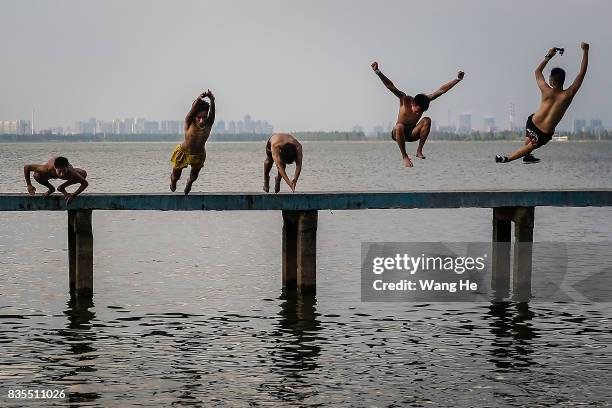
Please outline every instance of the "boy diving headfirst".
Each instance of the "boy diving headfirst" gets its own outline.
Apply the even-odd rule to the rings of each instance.
[[[509,156],[496,155],[495,159],[497,163],[506,163],[523,157],[524,163],[537,162],[541,160],[531,155],[532,151],[546,144],[551,140],[556,128],[578,91],[585,77],[587,71],[589,44],[581,43],[583,54],[580,70],[574,81],[566,90],[562,89],[565,77],[565,71],[560,68],[552,68],[548,84],[545,79],[543,73],[544,68],[557,52],[557,48],[550,48],[544,59],[538,66],[535,71],[536,82],[541,92],[541,104],[539,110],[527,118],[526,129],[526,138],[524,146],[519,149]]]
[[[264,182],[263,191],[269,192],[270,173],[273,163],[276,164],[278,173],[275,179],[275,193],[280,192],[281,177],[287,183],[294,193],[302,166],[302,159],[303,157],[301,144],[292,136],[288,134],[279,133],[271,136],[266,145],[266,159],[264,162]],[[286,165],[295,162],[296,166],[293,178],[291,181],[285,172]]]
[[[191,171],[184,190],[185,196],[189,193],[193,183],[198,177],[200,171],[204,164],[206,157],[205,144],[210,135],[211,130],[215,119],[215,98],[211,91],[208,90],[199,96],[193,103],[191,109],[187,115],[185,121],[184,130],[185,128],[184,142],[176,146],[172,154],[171,159],[173,166],[171,177],[170,189],[173,193],[176,189],[176,184],[181,176],[182,170],[188,166],[191,166]],[[210,103],[203,100],[208,97]]]
[[[392,139],[398,144],[405,167],[412,167],[413,163],[406,152],[405,143],[419,140],[416,156],[424,160],[423,149],[431,128],[431,119],[428,117],[421,118],[422,114],[428,109],[430,102],[447,92],[463,79],[465,73],[459,70],[457,78],[443,85],[435,92],[428,94],[418,94],[412,97],[397,89],[394,85],[378,68],[378,63],[374,62],[370,65],[374,71],[382,81],[385,86],[400,100],[400,104],[397,122],[391,134]]]
[[[54,157],[44,164],[26,164],[24,167],[24,175],[29,195],[35,196],[36,188],[31,184],[30,174],[32,171],[35,180],[42,185],[49,189],[42,195],[45,199],[56,190],[54,186],[50,184],[49,179],[60,179],[67,180],[56,189],[65,196],[66,204],[70,204],[74,199],[78,195],[87,188],[88,184],[86,180],[87,174],[85,170],[73,167],[65,157]],[[76,183],[81,184],[74,193],[68,193],[65,188]]]

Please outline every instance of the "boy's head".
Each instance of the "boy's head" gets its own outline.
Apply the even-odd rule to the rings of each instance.
[[[194,120],[197,127],[202,128],[204,128],[204,124],[208,116],[210,106],[208,102],[206,101],[200,100],[198,106]]]
[[[60,156],[55,159],[53,164],[55,170],[58,177],[63,177],[67,174],[69,166],[69,163],[67,158],[63,157]]]
[[[297,150],[295,145],[291,143],[285,143],[281,148],[281,156],[285,163],[289,164],[294,163],[297,157]]]
[[[550,75],[549,80],[550,86],[555,87],[562,88],[565,78],[565,71],[561,68],[557,67],[552,69]]]
[[[411,109],[414,113],[419,114],[420,114],[426,111],[429,107],[430,101],[427,95],[423,94],[417,94],[413,99],[411,103]]]

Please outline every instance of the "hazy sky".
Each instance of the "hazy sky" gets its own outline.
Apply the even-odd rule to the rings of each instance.
[[[517,122],[522,123],[537,107],[540,97],[532,72],[551,46],[566,47],[565,55],[554,58],[549,68],[559,65],[567,70],[566,85],[572,81],[580,65],[580,41],[591,43],[590,65],[587,77],[561,127],[570,127],[574,118],[601,118],[606,126],[612,125],[612,2],[608,0],[553,1],[510,1],[476,0],[423,1],[283,0],[164,1],[0,0],[0,39],[2,54],[0,88],[0,120],[28,119],[35,107],[37,127],[73,126],[74,121],[94,117],[105,120],[121,117],[144,117],[158,120],[183,118],[195,96],[208,87],[217,95],[217,118],[231,120],[250,112],[254,119],[268,119],[278,131],[351,129],[357,123],[367,128],[396,121],[397,101],[370,69],[370,62],[378,60],[382,71],[406,93],[430,92],[455,76],[458,69],[466,71],[466,80],[432,104],[429,114],[439,125],[447,125],[449,113],[454,124],[460,112],[473,112],[472,126],[482,127],[482,116],[495,115],[499,126],[506,126],[509,101],[515,102]]]

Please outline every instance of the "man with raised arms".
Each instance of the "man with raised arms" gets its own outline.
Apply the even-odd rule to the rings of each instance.
[[[557,48],[551,48],[535,71],[536,82],[541,92],[541,104],[537,112],[529,116],[526,125],[526,138],[524,146],[520,148],[509,156],[503,156],[497,155],[495,159],[497,163],[506,163],[523,157],[523,162],[532,163],[541,160],[531,155],[532,151],[548,143],[552,138],[556,127],[563,117],[582,84],[586,74],[588,63],[589,44],[581,43],[583,54],[580,70],[574,81],[567,89],[563,89],[565,71],[561,68],[552,68],[548,84],[544,78],[543,71],[547,64],[557,52]]]
[[[33,172],[34,179],[49,190],[42,194],[45,199],[56,190],[54,186],[50,183],[50,179],[60,179],[67,180],[58,187],[57,190],[64,195],[66,204],[70,204],[74,199],[79,194],[88,187],[87,176],[87,172],[82,169],[73,167],[68,161],[68,158],[61,157],[53,157],[43,164],[26,164],[24,167],[24,175],[29,195],[35,195],[36,189],[31,183],[30,174]],[[81,185],[72,193],[68,193],[64,188],[77,183]]]
[[[263,190],[269,193],[270,172],[274,163],[277,167],[278,173],[275,179],[275,193],[280,192],[281,177],[287,184],[294,193],[302,166],[302,146],[291,134],[279,133],[271,136],[266,145],[266,158],[264,162],[264,181]],[[296,166],[293,178],[290,180],[286,172],[286,165],[295,162]]]
[[[199,96],[193,103],[191,108],[186,117],[184,126],[185,134],[183,143],[176,146],[171,157],[171,162],[173,166],[171,177],[170,190],[175,192],[177,182],[180,178],[184,168],[191,166],[190,175],[185,185],[184,194],[187,195],[191,190],[192,184],[198,177],[200,171],[204,164],[206,157],[205,143],[207,142],[215,119],[215,98],[211,91],[208,90]],[[210,102],[204,101],[207,96]]]
[[[419,141],[416,156],[424,160],[423,148],[431,129],[431,119],[427,117],[420,118],[429,107],[430,102],[447,92],[463,79],[465,73],[459,70],[457,78],[443,85],[433,93],[427,94],[418,94],[413,97],[397,89],[394,85],[380,70],[377,62],[373,62],[371,66],[374,71],[382,81],[385,86],[399,99],[400,104],[397,122],[391,134],[392,139],[398,144],[405,167],[411,167],[414,165],[406,152],[405,142]]]

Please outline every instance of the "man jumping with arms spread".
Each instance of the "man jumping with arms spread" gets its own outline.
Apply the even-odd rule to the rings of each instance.
[[[529,163],[537,162],[541,160],[531,155],[532,151],[544,145],[550,141],[558,125],[579,89],[587,72],[589,44],[582,43],[583,56],[580,71],[571,86],[564,90],[563,85],[565,77],[565,71],[560,68],[552,68],[548,84],[544,78],[543,71],[547,64],[557,52],[557,48],[551,48],[543,60],[535,70],[536,81],[541,92],[541,104],[539,110],[527,118],[525,145],[509,156],[503,156],[497,155],[495,159],[497,163],[506,163],[523,157],[523,161]]]
[[[429,107],[430,102],[447,92],[463,79],[465,72],[459,71],[456,79],[443,85],[436,91],[430,94],[418,94],[412,97],[397,89],[394,85],[378,68],[378,63],[374,62],[370,65],[374,71],[390,91],[399,98],[400,102],[399,112],[396,124],[391,134],[392,138],[398,144],[405,166],[409,168],[413,166],[411,159],[406,152],[405,143],[419,140],[416,156],[424,160],[423,147],[429,134],[431,126],[431,119],[427,117],[420,118]]]

